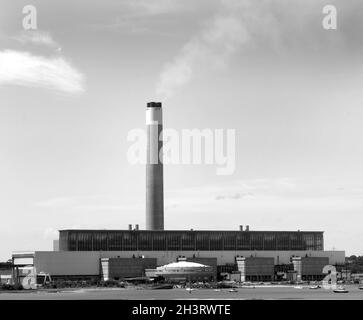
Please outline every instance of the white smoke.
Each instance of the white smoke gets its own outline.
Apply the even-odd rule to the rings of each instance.
[[[266,56],[265,50],[269,50],[280,57],[289,56],[291,52],[297,55],[321,48],[322,52],[326,52],[326,47],[336,46],[339,36],[334,37],[334,41],[328,42],[332,38],[320,34],[311,36],[317,29],[317,25],[323,17],[320,6],[315,0],[297,0],[288,5],[282,5],[283,0],[261,0],[257,1],[249,0],[218,0],[210,2],[218,5],[214,9],[215,14],[182,48],[172,61],[165,65],[159,77],[156,87],[156,94],[160,100],[169,98],[190,81],[195,74],[203,69],[226,67],[234,55],[243,51],[250,53],[262,53]]]
[[[234,12],[235,6],[230,3],[226,6],[225,4],[223,13],[215,15],[202,29],[200,33],[195,36],[187,43],[183,47],[180,53],[176,56],[172,62],[165,65],[157,83],[156,92],[159,98],[163,100],[172,96],[174,92],[190,81],[197,66],[222,67],[226,65],[230,57],[242,47],[249,39],[249,35],[240,16]]]

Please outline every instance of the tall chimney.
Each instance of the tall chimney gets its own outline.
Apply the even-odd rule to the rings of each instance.
[[[147,141],[147,146],[146,177],[146,230],[164,230],[164,208],[163,185],[163,164],[159,156],[162,145],[162,115],[161,102],[147,102],[146,115]]]

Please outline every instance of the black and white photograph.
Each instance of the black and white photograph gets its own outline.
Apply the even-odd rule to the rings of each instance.
[[[261,307],[269,301],[282,301],[281,307],[293,301],[333,301],[363,300],[363,0],[172,0],[0,0],[0,304],[50,301],[113,301],[126,319],[214,318],[233,319],[245,302],[258,300]]]

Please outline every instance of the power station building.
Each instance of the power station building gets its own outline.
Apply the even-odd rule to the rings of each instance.
[[[133,229],[130,224],[128,230],[76,230],[72,229],[59,231],[59,242],[56,251],[13,252],[13,274],[15,279],[24,284],[30,284],[38,273],[49,274],[54,278],[101,278],[105,280],[144,276],[154,270],[163,270],[159,267],[172,264],[174,273],[179,261],[191,262],[179,265],[192,267],[194,263],[203,265],[207,273],[213,271],[213,279],[224,273],[240,274],[240,281],[273,281],[275,266],[291,266],[291,271],[299,274],[297,279],[316,279],[322,276],[322,270],[325,264],[337,265],[345,262],[345,251],[324,251],[324,239],[322,231],[251,231],[248,226],[235,231],[215,230],[164,230],[164,210],[163,163],[159,157],[162,146],[162,110],[161,103],[152,102],[147,104],[146,113],[147,142],[146,183],[146,230],[139,230],[138,225]],[[311,267],[304,267],[307,263]],[[304,275],[305,269],[308,274]]]
[[[323,232],[317,231],[242,231],[224,231],[176,230],[155,231],[151,230],[59,230],[59,250],[64,251],[174,251],[259,251],[321,251],[324,249],[323,240]]]

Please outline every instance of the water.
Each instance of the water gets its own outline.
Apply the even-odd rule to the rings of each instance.
[[[81,300],[104,299],[111,300],[115,299],[134,300],[138,299],[142,300],[165,299],[179,299],[183,300],[192,299],[229,299],[243,300],[250,299],[281,300],[299,300],[303,299],[308,300],[329,300],[333,299],[342,300],[348,299],[353,300],[363,300],[363,290],[359,290],[357,286],[346,286],[350,293],[335,293],[331,290],[319,289],[310,289],[306,286],[301,288],[290,286],[260,286],[253,288],[238,288],[236,292],[229,292],[229,289],[222,289],[218,292],[213,289],[196,289],[190,292],[184,289],[147,290],[131,288],[124,289],[120,288],[69,289],[64,290],[42,291],[44,290],[15,292],[7,291],[0,291],[0,300]]]

